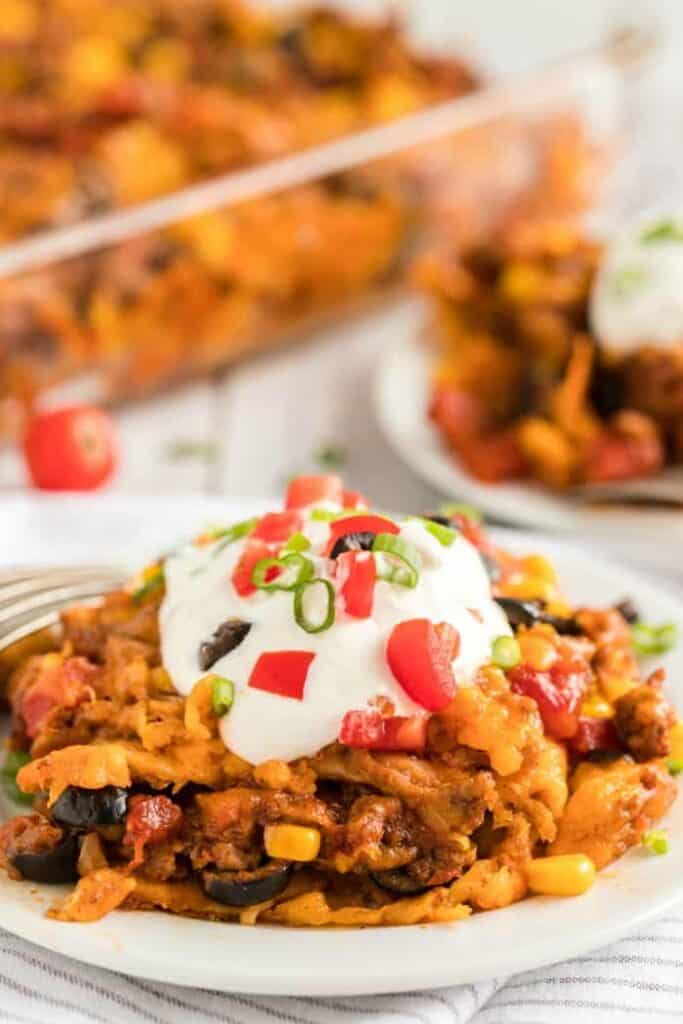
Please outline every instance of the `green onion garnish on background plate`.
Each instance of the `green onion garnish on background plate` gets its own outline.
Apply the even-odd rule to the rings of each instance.
[[[466,503],[447,503],[440,506],[438,510],[440,514],[450,518],[461,516],[475,523],[482,523],[482,513],[475,507]]]
[[[672,776],[676,776],[683,772],[683,759],[677,758],[669,758],[666,763],[667,769]]]
[[[323,632],[331,627],[335,618],[335,592],[331,582],[321,578],[313,578],[298,585],[294,592],[294,614],[297,624],[306,632],[312,634]],[[315,592],[324,593],[325,609],[323,614],[316,617],[311,613],[310,605],[312,600],[317,596]]]
[[[631,626],[631,637],[634,648],[639,655],[646,656],[660,655],[668,652],[675,646],[677,639],[677,629],[675,623],[667,623],[660,626],[654,626],[638,621]]]

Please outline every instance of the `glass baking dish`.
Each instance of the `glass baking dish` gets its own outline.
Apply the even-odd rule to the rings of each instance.
[[[635,30],[600,47],[533,72],[511,76],[483,87],[457,57],[434,60],[416,57],[436,78],[445,77],[455,97],[426,105],[400,96],[406,83],[397,76],[382,102],[417,111],[393,118],[390,110],[370,127],[277,156],[124,208],[14,239],[0,249],[0,438],[17,432],[27,407],[77,393],[99,401],[118,402],[151,394],[383,300],[407,283],[405,271],[419,247],[446,229],[449,239],[472,240],[518,212],[575,216],[597,206],[601,187],[612,172],[624,131],[624,103],[628,82],[651,43],[646,33]],[[143,147],[133,150],[142,166],[156,155]]]

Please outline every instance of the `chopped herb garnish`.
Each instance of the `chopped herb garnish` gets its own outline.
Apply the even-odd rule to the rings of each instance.
[[[323,632],[332,626],[335,619],[335,592],[331,583],[327,580],[320,578],[314,578],[301,583],[296,588],[294,592],[294,614],[297,624],[306,632],[312,634]],[[312,598],[316,589],[324,591],[324,598],[325,602],[324,613],[316,617],[310,614],[310,610],[305,607],[308,598]]]
[[[652,829],[647,831],[643,834],[642,841],[642,845],[651,852],[657,855],[663,855],[667,853],[669,849],[668,836],[666,830],[662,829]]]
[[[254,529],[258,522],[258,517],[254,517],[237,523],[226,528],[218,529],[213,532],[212,541],[220,541],[212,552],[213,556],[219,554],[225,547],[234,542],[245,537]]]
[[[231,709],[234,699],[234,686],[231,680],[218,676],[214,676],[212,683],[212,708],[213,712],[216,717],[223,717]]]
[[[312,578],[314,574],[314,566],[310,559],[298,552],[291,552],[280,558],[265,558],[257,562],[252,572],[252,583],[258,589],[268,591],[292,591],[301,584]]]
[[[482,515],[478,509],[471,505],[466,503],[448,503],[440,506],[438,512],[450,519],[461,516],[475,523],[482,523]]]
[[[458,537],[458,532],[454,529],[435,522],[430,520],[422,519],[420,521],[427,531],[444,547],[450,547]]]
[[[301,552],[309,550],[311,546],[310,542],[303,533],[297,532],[290,537],[282,549],[282,554],[290,552]]]
[[[645,244],[657,243],[664,241],[683,242],[683,225],[672,218],[665,218],[653,225],[643,231],[640,236],[640,241]]]
[[[32,759],[27,751],[14,750],[8,753],[0,771],[0,777],[5,795],[12,801],[16,803],[29,804],[33,803],[33,796],[20,790],[16,781],[17,772]]]
[[[519,664],[521,660],[521,651],[520,646],[516,638],[512,636],[503,635],[498,637],[493,641],[492,648],[492,661],[498,667],[504,670],[508,670],[513,668]]]
[[[615,298],[627,298],[636,292],[646,284],[650,276],[648,270],[644,267],[633,265],[628,266],[623,266],[614,272],[610,279],[610,291]]]
[[[311,510],[310,517],[313,521],[332,522],[341,517],[339,513],[329,510],[321,508],[315,508]]]
[[[683,772],[683,759],[677,758],[669,758],[666,763],[666,765],[670,775],[676,776]]]
[[[132,592],[132,599],[134,603],[139,604],[146,599],[149,595],[154,593],[164,585],[165,579],[163,566],[158,566],[146,576],[142,584]]]
[[[328,470],[333,470],[341,468],[347,462],[347,451],[341,446],[330,443],[327,443],[320,446],[315,452],[313,457],[315,462],[320,468]]]
[[[400,585],[411,589],[417,586],[420,571],[422,567],[419,553],[415,547],[397,534],[381,533],[373,539],[372,552],[379,556],[377,560],[377,578],[384,581]]]
[[[677,639],[677,629],[675,624],[669,623],[658,626],[652,626],[642,622],[635,622],[631,628],[631,637],[633,646],[637,653],[643,656],[651,656],[665,654],[675,646]]]
[[[214,441],[205,441],[189,439],[178,439],[169,444],[167,450],[167,457],[172,460],[192,459],[193,458],[202,460],[208,462],[214,461],[219,457],[221,449],[219,444]]]

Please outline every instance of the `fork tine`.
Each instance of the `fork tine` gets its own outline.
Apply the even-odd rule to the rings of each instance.
[[[69,585],[77,585],[100,584],[103,588],[110,585],[112,589],[122,582],[120,573],[100,573],[83,576],[55,575],[50,577],[40,576],[22,579],[16,582],[0,585],[0,622],[2,618],[1,610],[12,605],[22,598],[29,598],[33,595],[38,595],[49,589],[56,589]]]
[[[5,646],[10,642],[9,638],[21,627],[32,625],[37,618],[53,613],[70,604],[94,599],[102,596],[107,589],[111,589],[111,583],[108,588],[101,580],[94,580],[89,583],[45,589],[28,597],[10,603],[5,610],[4,615],[0,615],[0,646]]]

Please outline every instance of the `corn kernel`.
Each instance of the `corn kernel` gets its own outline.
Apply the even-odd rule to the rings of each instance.
[[[514,579],[506,583],[504,587],[505,596],[517,598],[524,600],[535,600],[552,601],[556,594],[555,585],[539,576],[527,575],[518,579]]]
[[[612,706],[608,701],[596,695],[594,695],[582,702],[581,709],[582,715],[594,718],[611,718],[614,713]]]
[[[601,688],[607,700],[613,704],[622,696],[634,688],[636,684],[634,680],[618,676],[612,677],[605,677],[601,679]]]
[[[531,264],[519,261],[510,263],[503,271],[499,286],[501,292],[507,299],[517,302],[528,302],[537,297],[542,290],[545,282],[545,275],[541,269]]]
[[[596,871],[593,861],[584,854],[566,854],[534,859],[527,864],[527,880],[530,890],[535,893],[557,896],[575,896],[586,892],[595,881]]]
[[[530,575],[539,577],[553,583],[557,583],[557,575],[554,567],[546,558],[540,555],[530,555],[522,559],[521,563],[525,572]]]
[[[522,662],[537,671],[545,671],[550,668],[557,659],[557,652],[555,646],[550,640],[531,632],[519,634],[518,639],[522,657]]]
[[[669,757],[674,760],[683,760],[683,722],[678,721],[670,730],[670,736],[671,748]]]
[[[314,828],[287,824],[267,825],[264,832],[264,840],[266,851],[271,858],[304,862],[313,860],[318,856],[321,840],[319,831]]]

